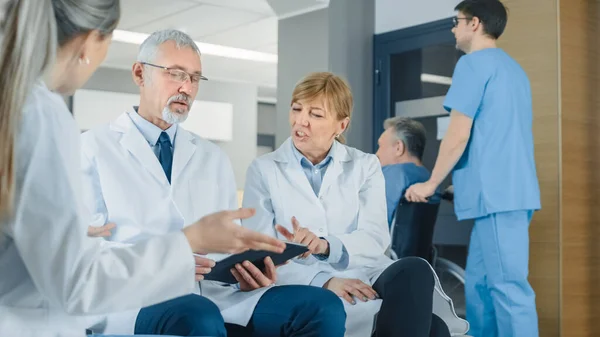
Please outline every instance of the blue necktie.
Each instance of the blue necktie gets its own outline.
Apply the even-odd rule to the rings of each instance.
[[[171,148],[171,142],[169,137],[166,132],[161,132],[158,142],[159,148],[159,161],[165,173],[170,184],[171,182],[171,175],[173,154]]]

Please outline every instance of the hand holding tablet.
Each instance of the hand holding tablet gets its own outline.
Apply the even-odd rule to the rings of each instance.
[[[209,274],[204,275],[204,280],[210,280],[233,284],[238,283],[231,270],[236,268],[236,264],[241,264],[245,261],[249,261],[262,271],[265,271],[265,258],[270,257],[274,265],[276,266],[284,264],[289,260],[305,253],[309,250],[306,245],[298,244],[290,242],[286,242],[286,249],[281,253],[277,253],[259,250],[251,250],[238,254],[232,255],[216,263]]]

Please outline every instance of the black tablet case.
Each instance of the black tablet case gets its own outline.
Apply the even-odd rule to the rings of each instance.
[[[250,250],[243,253],[233,255],[217,262],[209,274],[204,275],[204,280],[209,280],[232,284],[238,283],[231,272],[232,267],[234,269],[236,264],[248,261],[254,264],[259,269],[264,272],[265,268],[264,259],[269,256],[273,261],[275,266],[283,264],[287,261],[308,251],[308,246],[287,242],[285,251],[280,254],[274,252]]]

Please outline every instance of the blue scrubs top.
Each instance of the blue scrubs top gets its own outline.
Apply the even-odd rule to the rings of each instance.
[[[532,107],[530,83],[526,74],[519,64],[500,48],[489,48],[462,56],[457,63],[450,88],[444,102],[444,108],[448,111],[455,110],[468,116],[474,120],[469,142],[464,153],[453,170],[454,199],[455,211],[459,220],[483,217],[494,213],[519,210],[540,210],[540,195],[535,163],[532,127]]]

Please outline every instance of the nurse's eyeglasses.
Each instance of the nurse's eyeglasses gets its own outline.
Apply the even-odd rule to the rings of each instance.
[[[454,17],[452,18],[454,27],[457,27],[460,20],[467,20],[467,22],[473,19],[471,18],[473,17],[468,17],[460,18],[458,17]]]
[[[150,66],[162,69],[169,74],[170,79],[179,83],[184,83],[189,80],[192,84],[197,86],[200,81],[207,81],[208,79],[200,74],[190,74],[180,69],[174,68],[170,68],[146,62],[140,62],[141,64]]]

